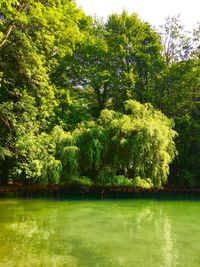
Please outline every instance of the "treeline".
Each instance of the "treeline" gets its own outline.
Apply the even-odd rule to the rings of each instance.
[[[186,33],[179,21],[179,17],[168,17],[164,26],[156,31],[149,23],[141,21],[137,14],[128,15],[125,11],[120,15],[112,14],[106,22],[88,16],[71,0],[1,0],[0,5],[0,134],[0,184],[18,181],[25,183],[104,185],[125,185],[133,187],[161,187],[167,183],[171,186],[200,187],[200,23],[191,34]]]

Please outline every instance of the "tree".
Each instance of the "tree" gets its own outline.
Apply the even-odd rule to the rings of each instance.
[[[198,103],[200,94],[199,89],[199,78],[200,72],[199,65],[199,61],[191,59],[192,60],[188,60],[175,63],[164,71],[157,82],[157,90],[160,89],[158,101],[156,103],[157,107],[163,111],[167,116],[175,118],[184,116],[188,114],[192,114],[196,107]]]
[[[181,24],[180,19],[180,15],[178,16],[171,16],[173,17],[168,16],[164,25],[161,26],[160,31],[163,47],[163,54],[167,63],[167,64],[171,64],[174,62],[176,62],[188,59],[190,57],[192,50],[192,43],[189,34],[184,31],[184,26]]]
[[[51,123],[54,116],[54,110],[57,103],[55,95],[56,91],[55,87],[50,80],[49,76],[53,68],[61,57],[67,53],[72,53],[72,48],[74,44],[81,36],[79,26],[84,25],[86,18],[82,10],[76,8],[75,2],[67,0],[61,1],[56,1],[50,0],[45,2],[41,0],[36,1],[28,0],[22,1],[5,1],[1,2],[1,21],[0,28],[1,32],[0,51],[0,73],[1,81],[0,104],[0,117],[1,131],[0,142],[1,158],[0,162],[2,173],[3,183],[6,183],[13,167],[19,162],[26,161],[28,156],[20,156],[24,152],[15,146],[21,139],[25,140],[28,135],[37,137],[43,132],[48,132],[51,128]]]
[[[200,22],[198,23],[196,28],[194,28],[193,33],[193,44],[194,42],[193,56],[197,58],[198,59],[200,59]]]
[[[174,63],[164,72],[157,84],[157,88],[160,89],[157,103],[157,107],[163,111],[167,116],[173,118],[175,122],[175,129],[179,134],[176,140],[177,150],[179,152],[171,167],[170,183],[172,184],[190,186],[200,186],[199,177],[199,146],[200,146],[198,133],[200,125],[199,124],[200,108],[199,104],[200,94],[200,83],[199,79],[200,75],[200,67],[198,59],[189,59],[180,62]]]
[[[79,92],[79,96],[83,96],[83,91],[87,95],[86,102],[90,108],[92,115],[96,117],[100,114],[100,111],[106,107],[113,107],[117,110],[124,110],[123,102],[131,97],[135,97],[144,102],[151,99],[154,81],[157,73],[162,67],[161,45],[159,37],[151,28],[149,24],[142,22],[136,14],[128,15],[125,11],[120,15],[112,14],[106,23],[95,20],[89,27],[84,39],[76,46],[72,55],[67,55],[55,71],[55,75],[54,80],[57,86],[61,86],[66,88],[72,88]]]
[[[154,82],[157,76],[162,69],[163,65],[162,57],[160,53],[162,49],[159,36],[151,27],[148,23],[141,21],[137,14],[134,13],[129,16],[125,11],[120,15],[114,14],[110,16],[106,24],[107,36],[108,43],[111,56],[111,63],[114,73],[112,82],[113,90],[113,100],[117,109],[123,102],[123,101],[133,97],[142,102],[147,102],[152,101],[152,92],[154,89]]]
[[[97,117],[101,110],[105,108],[111,96],[110,87],[111,89],[111,77],[113,72],[111,65],[108,47],[106,42],[104,25],[100,21],[89,22],[89,23],[83,39],[75,47],[73,54],[67,54],[61,62],[53,74],[52,78],[58,88],[60,87],[72,95],[72,99],[84,99],[84,101],[93,116]]]
[[[61,161],[63,172],[61,176],[63,182],[68,183],[76,177],[88,176],[97,184],[111,184],[115,185],[119,184],[130,185],[134,186],[140,184],[152,186],[160,188],[166,182],[169,171],[169,164],[172,160],[176,152],[175,147],[174,140],[176,133],[172,128],[173,122],[165,117],[161,112],[154,110],[150,104],[143,105],[136,101],[132,100],[128,100],[125,104],[125,114],[106,109],[102,111],[98,121],[90,121],[86,123],[82,123],[77,129],[70,133],[67,133],[59,130],[56,141],[57,153],[56,159]]]

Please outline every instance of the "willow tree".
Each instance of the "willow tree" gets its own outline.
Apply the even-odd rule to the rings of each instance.
[[[64,138],[58,140],[57,147],[56,158],[64,165],[62,176],[65,183],[76,176],[89,176],[96,184],[118,184],[121,178],[123,184],[128,184],[134,186],[140,182],[141,185],[147,183],[152,186],[160,188],[166,182],[169,172],[169,165],[176,153],[174,140],[176,133],[172,128],[174,123],[159,111],[154,110],[150,104],[143,105],[136,101],[132,100],[128,100],[125,104],[125,114],[106,109],[102,111],[100,116],[97,122],[92,121],[82,124],[74,131],[69,135],[58,135]]]

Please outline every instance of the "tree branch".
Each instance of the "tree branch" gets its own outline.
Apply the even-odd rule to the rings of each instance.
[[[4,31],[4,37],[2,41],[0,43],[0,48],[6,43],[11,33],[13,28],[16,21],[17,15],[15,15],[12,21],[9,22],[5,30]],[[26,7],[24,2],[22,2],[16,9],[19,13],[23,11],[25,8]]]
[[[15,20],[14,20],[10,22],[7,26],[4,32],[5,37],[3,39],[0,44],[0,49],[7,41],[8,37],[9,37],[14,26]]]

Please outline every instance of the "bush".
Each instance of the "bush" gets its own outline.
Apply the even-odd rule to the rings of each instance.
[[[83,177],[75,177],[71,180],[70,184],[72,185],[85,186],[87,187],[88,185],[88,187],[93,185],[93,181],[88,177],[81,176]]]
[[[132,181],[132,186],[135,188],[141,188],[148,189],[153,187],[153,184],[150,178],[143,179],[138,176],[139,177],[134,178]]]
[[[96,181],[98,185],[112,185],[114,184],[114,180],[116,171],[114,168],[110,167],[104,167],[100,172],[97,178],[97,181]]]
[[[118,175],[116,176],[115,176],[113,181],[113,185],[118,186],[131,186],[131,184],[132,184],[130,179],[129,179],[123,175]]]

